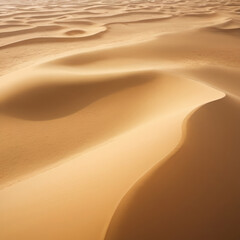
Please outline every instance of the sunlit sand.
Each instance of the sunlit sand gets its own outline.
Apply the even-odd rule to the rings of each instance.
[[[239,240],[240,196],[239,186],[240,180],[240,2],[236,0],[207,0],[97,1],[17,0],[11,1],[1,0],[0,13],[0,208],[0,240],[175,240]]]

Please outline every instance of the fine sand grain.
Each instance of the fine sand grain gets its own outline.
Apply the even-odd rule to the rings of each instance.
[[[0,13],[0,179],[0,240],[175,240],[240,240],[240,174],[240,0],[150,0],[104,1],[90,0],[83,1],[65,0],[1,0]]]

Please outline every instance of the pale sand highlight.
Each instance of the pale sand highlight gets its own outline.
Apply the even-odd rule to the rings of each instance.
[[[231,0],[227,1],[214,0],[204,1],[101,1],[42,1],[34,2],[26,1],[3,2],[0,11],[0,50],[1,54],[0,109],[1,132],[0,137],[0,185],[0,240],[43,240],[63,240],[68,239],[105,240],[193,240],[240,240],[240,233],[238,225],[240,215],[239,170],[240,150],[238,146],[240,139],[240,69],[240,2]]]

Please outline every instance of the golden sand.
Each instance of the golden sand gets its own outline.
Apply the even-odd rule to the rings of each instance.
[[[0,200],[0,240],[209,240],[240,240],[239,220],[240,216],[240,146],[240,2],[236,0],[190,0],[108,1],[2,0],[0,8]]]

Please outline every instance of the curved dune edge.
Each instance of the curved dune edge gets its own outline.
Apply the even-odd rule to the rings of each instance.
[[[200,239],[204,236],[205,239],[237,239],[240,234],[238,226],[236,223],[239,215],[239,201],[240,195],[238,189],[238,184],[240,179],[238,171],[240,163],[238,158],[240,151],[238,145],[240,132],[237,128],[240,118],[240,111],[239,101],[234,98],[227,96],[224,98],[206,104],[193,114],[187,122],[187,134],[180,148],[168,157],[163,164],[158,164],[152,169],[141,179],[134,186],[124,197],[116,210],[108,229],[105,240],[117,240],[124,239],[128,240],[143,239],[147,237],[151,239]],[[228,139],[234,140],[228,143]],[[222,128],[222,132],[218,131]]]
[[[220,67],[209,67],[183,70],[185,77],[190,75],[195,81],[199,81],[214,87],[226,93],[225,97],[205,104],[192,113],[184,123],[184,136],[178,147],[168,155],[163,163],[158,163],[140,179],[136,183],[121,200],[112,218],[105,236],[105,240],[117,240],[124,239],[128,240],[143,239],[200,239],[222,239],[238,239],[240,232],[236,223],[240,212],[238,207],[240,195],[238,190],[240,178],[238,172],[240,164],[238,158],[240,151],[238,144],[240,138],[238,126],[240,119],[240,97],[239,70],[234,68]],[[224,81],[229,78],[228,82]]]
[[[83,75],[70,72],[62,73],[53,69],[40,67],[41,73],[35,68],[13,74],[4,78],[1,88],[0,106],[2,129],[0,139],[2,139],[0,167],[4,170],[1,174],[0,183],[4,185],[30,173],[49,166],[76,153],[81,153],[90,147],[105,141],[159,115],[165,115],[174,113],[198,103],[205,99],[211,99],[213,90],[186,78],[180,78],[175,75],[154,70],[132,70],[94,75]],[[17,147],[14,151],[10,151],[13,144]],[[82,55],[83,61],[86,55]],[[23,146],[31,146],[29,149]],[[75,58],[73,55],[70,59]],[[203,92],[199,92],[201,88]]]
[[[119,201],[107,226],[105,235],[104,236],[104,240],[118,240],[122,239],[131,240],[143,239],[143,240],[147,237],[157,238],[168,237],[167,235],[165,236],[153,234],[152,237],[150,232],[144,235],[143,233],[134,235],[138,230],[139,226],[134,225],[139,219],[139,222],[144,222],[144,226],[140,226],[145,228],[148,223],[150,224],[158,223],[158,220],[153,220],[155,221],[149,219],[145,221],[145,218],[140,216],[135,216],[127,223],[130,227],[133,226],[132,232],[127,230],[124,232],[125,228],[129,228],[124,225],[126,220],[125,215],[127,216],[129,210],[131,213],[131,204],[135,205],[134,198],[136,193],[142,186],[148,177],[150,178],[152,173],[154,172],[163,165],[183,147],[185,143],[187,136],[188,126],[187,128],[188,123],[195,114],[203,108],[210,103],[217,101],[221,101],[221,99],[227,96],[222,96],[224,97],[209,102],[202,105],[193,110],[183,119],[182,124],[182,135],[174,149],[169,152],[166,156],[161,159],[156,163],[133,183]],[[141,213],[141,209],[136,210]],[[150,216],[152,213],[149,212]],[[121,224],[125,226],[123,227],[121,225]]]
[[[17,236],[21,239],[31,239],[54,238],[104,239],[105,232],[113,213],[121,199],[132,185],[149,169],[154,165],[154,161],[149,161],[152,155],[156,162],[168,155],[176,146],[181,138],[181,128],[182,122],[189,113],[195,108],[204,103],[200,102],[195,106],[189,107],[175,114],[158,117],[107,142],[81,156],[76,156],[62,164],[39,174],[36,174],[27,179],[1,190],[0,194],[1,202],[1,211],[3,218],[0,219],[1,225],[5,227],[0,236],[4,239],[13,239]],[[213,93],[217,95],[214,98],[224,97],[217,91],[210,90],[209,95],[205,101],[210,101],[213,97]],[[90,230],[87,226],[89,220],[94,227],[94,231]],[[20,230],[25,228],[31,224],[31,228],[26,233]],[[162,145],[162,150],[159,150],[158,145],[160,141]],[[99,199],[96,206],[95,198]],[[202,84],[196,84],[198,89]],[[146,149],[140,152],[136,149]],[[14,232],[9,230],[14,228]],[[44,227],[44,233],[41,231]],[[143,140],[141,136],[145,136]],[[17,203],[14,199],[18,199]]]

